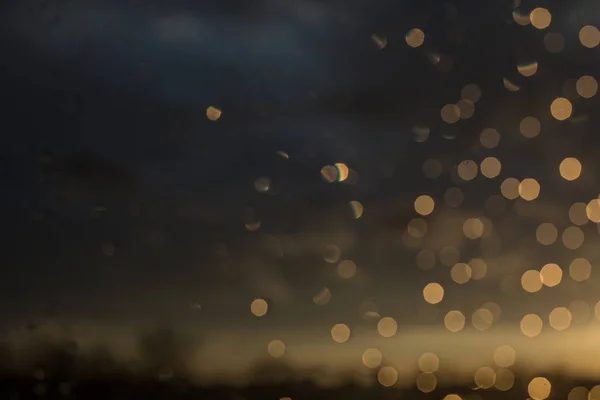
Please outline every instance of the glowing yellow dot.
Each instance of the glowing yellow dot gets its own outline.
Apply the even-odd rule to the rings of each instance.
[[[562,235],[562,239],[563,245],[567,248],[571,250],[575,250],[579,248],[583,243],[585,238],[584,233],[581,228],[574,226],[566,228]]]
[[[465,160],[460,163],[457,167],[457,171],[460,178],[466,181],[473,180],[477,175],[478,171],[478,167],[477,163],[471,160]]]
[[[251,311],[255,316],[260,317],[266,315],[268,310],[268,306],[267,302],[263,299],[256,299],[252,301],[251,306]]]
[[[561,282],[563,273],[559,265],[552,263],[544,265],[540,271],[540,276],[543,284],[548,287],[552,287],[556,286]]]
[[[541,124],[537,118],[529,116],[524,118],[520,123],[520,132],[524,137],[529,138],[533,138],[539,135],[541,128]]]
[[[440,114],[443,121],[449,124],[452,124],[457,122],[460,118],[460,109],[457,105],[453,104],[448,104],[443,107],[442,108]]]
[[[394,368],[389,366],[386,366],[381,368],[378,372],[377,377],[379,382],[382,386],[389,387],[393,386],[398,380],[398,372]]]
[[[423,31],[417,28],[412,28],[414,29],[409,30],[406,35],[405,38],[407,44],[411,47],[415,48],[419,47],[424,43],[425,35]]]
[[[359,219],[363,214],[363,210],[364,210],[363,206],[359,201],[353,200],[355,201],[350,201],[349,204],[353,214],[353,218],[355,219]]]
[[[334,341],[338,343],[344,343],[349,340],[350,336],[350,330],[348,326],[344,324],[335,324],[331,330],[331,336]]]
[[[582,27],[579,33],[579,39],[582,45],[588,48],[594,48],[600,44],[600,31],[595,26],[589,25],[585,25],[587,26]]]
[[[383,355],[379,350],[374,348],[370,348],[365,351],[362,356],[362,361],[365,366],[369,368],[374,368],[378,367],[381,363],[383,359]]]
[[[474,103],[469,100],[461,99],[456,104],[458,107],[460,111],[460,118],[463,119],[468,119],[472,117],[475,111],[475,108]]]
[[[502,183],[500,187],[501,193],[506,199],[513,200],[519,197],[519,191],[520,183],[518,179],[514,178],[506,178]]]
[[[286,346],[283,341],[279,340],[274,340],[268,343],[268,352],[271,356],[275,358],[279,358],[283,356],[285,352],[286,348]]]
[[[487,265],[484,260],[479,258],[475,258],[475,259],[470,260],[468,264],[470,265],[472,274],[471,278],[475,280],[479,280],[485,277],[487,273]]]
[[[419,357],[418,364],[419,368],[422,372],[429,373],[433,373],[438,370],[439,366],[439,358],[433,353],[424,353]]]
[[[580,386],[579,387],[575,387],[570,391],[568,395],[567,400],[593,400],[600,399],[600,396],[591,396],[589,391],[586,387]]]
[[[568,99],[559,97],[552,102],[550,107],[552,116],[556,119],[560,121],[566,120],[571,116],[573,108],[571,103]]]
[[[496,130],[492,128],[485,128],[480,134],[480,142],[482,146],[488,149],[492,149],[498,146],[500,139],[500,133]]]
[[[438,283],[428,283],[423,290],[423,296],[426,302],[431,304],[435,304],[439,303],[443,300],[444,294],[444,290],[442,286]]]
[[[582,76],[577,80],[576,85],[576,89],[578,94],[583,98],[589,99],[597,94],[598,88],[598,84],[595,78],[591,76]]]
[[[500,367],[506,368],[511,367],[515,363],[516,359],[516,351],[511,346],[507,345],[500,345],[494,352],[494,362]]]
[[[449,394],[445,396],[443,400],[464,400],[459,395],[455,394]]]
[[[571,181],[576,180],[580,175],[582,170],[582,166],[578,159],[572,157],[568,157],[561,162],[559,166],[559,171],[562,178],[566,180]]]
[[[478,218],[469,218],[464,222],[463,227],[463,232],[466,237],[470,239],[478,239],[483,235],[484,231],[484,225],[482,221]]]
[[[548,10],[544,8],[538,7],[531,11],[530,16],[531,23],[535,28],[540,29],[545,29],[550,25],[551,21],[551,15]]]
[[[345,279],[349,279],[353,277],[356,273],[356,265],[353,261],[349,260],[343,260],[338,264],[337,269],[339,276]]]
[[[451,277],[453,281],[459,284],[463,284],[468,282],[471,278],[471,268],[468,264],[462,263],[457,263],[452,267],[451,272]]]
[[[520,90],[520,86],[517,85],[508,79],[507,78],[503,78],[503,84],[506,89],[512,92],[516,92]]]
[[[482,94],[481,89],[475,84],[469,84],[465,86],[464,86],[461,91],[461,97],[463,100],[467,100],[473,103],[477,103],[480,99]]]
[[[492,179],[500,175],[501,171],[501,163],[497,158],[493,157],[487,157],[482,161],[480,166],[482,175],[490,179]]]
[[[535,200],[539,196],[540,190],[540,186],[538,182],[534,179],[530,178],[527,178],[520,182],[518,188],[519,194],[522,199],[529,201]]]
[[[213,106],[211,106],[207,108],[206,113],[207,118],[212,121],[216,121],[220,118],[222,113],[221,110]]]
[[[543,245],[550,245],[554,243],[557,239],[558,235],[558,231],[554,224],[550,223],[542,223],[537,227],[536,232],[536,238],[539,243]]]
[[[464,327],[465,323],[465,317],[463,313],[457,310],[452,310],[447,313],[444,318],[444,322],[446,329],[452,332],[457,332],[461,331]]]
[[[532,269],[533,270],[528,270],[522,275],[521,280],[521,284],[524,290],[530,293],[534,293],[538,291],[542,288],[543,284],[541,277],[540,272]]]
[[[587,259],[583,258],[576,258],[569,264],[569,272],[570,276],[574,281],[578,282],[582,282],[588,279],[591,275],[592,267],[590,263]]]
[[[435,390],[437,383],[437,379],[434,374],[426,373],[422,373],[418,375],[416,381],[416,385],[419,391],[425,393],[429,393]]]
[[[522,26],[527,26],[530,22],[530,18],[529,14],[523,12],[518,9],[514,9],[513,12],[513,18],[516,23]]]
[[[538,69],[538,65],[537,61],[532,61],[528,62],[524,62],[517,65],[517,71],[522,75],[526,77],[530,77],[536,74],[536,73]]]
[[[485,308],[478,308],[473,314],[471,319],[473,327],[479,331],[483,331],[488,329],[492,326],[494,317],[491,311]]]
[[[581,226],[586,224],[590,221],[587,216],[587,204],[582,202],[577,202],[572,205],[569,209],[569,219],[573,224]]]
[[[492,368],[488,367],[481,367],[475,372],[474,377],[475,384],[480,388],[484,389],[488,389],[495,385],[496,377],[496,373]]]
[[[392,337],[396,334],[397,330],[397,322],[393,318],[389,317],[385,317],[380,319],[377,326],[378,333],[382,336],[386,338]]]
[[[336,163],[335,166],[337,170],[337,182],[341,182],[345,181],[348,177],[349,173],[349,168],[343,163]]]
[[[521,332],[526,336],[532,338],[540,334],[542,330],[543,326],[543,321],[538,315],[534,314],[526,314],[522,319],[520,323]]]
[[[495,388],[501,391],[507,391],[511,389],[514,385],[515,381],[515,377],[511,370],[503,368],[501,368],[496,371],[496,381],[494,385]]]
[[[338,177],[338,170],[335,166],[329,165],[325,165],[321,170],[321,175],[324,181],[331,183],[337,181]]]
[[[587,204],[586,209],[586,215],[589,220],[596,223],[600,223],[600,199],[593,199]]]
[[[414,205],[415,211],[421,215],[425,216],[430,214],[434,211],[435,204],[434,200],[428,195],[421,195],[415,200]]]
[[[562,331],[567,329],[570,325],[572,320],[572,316],[569,310],[565,307],[557,307],[552,310],[549,316],[549,320],[551,327],[558,331]]]
[[[550,396],[551,390],[551,385],[549,381],[545,378],[541,377],[536,377],[529,382],[528,389],[528,393],[530,397],[534,400],[544,400]]]

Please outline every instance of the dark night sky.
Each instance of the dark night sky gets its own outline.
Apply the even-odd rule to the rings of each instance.
[[[0,321],[7,326],[47,317],[121,324],[161,317],[207,330],[301,328],[328,331],[333,323],[365,324],[358,310],[365,300],[377,304],[379,314],[393,316],[401,325],[430,324],[443,326],[443,314],[450,309],[473,310],[490,300],[501,304],[506,324],[519,324],[525,301],[533,312],[547,313],[559,303],[579,299],[595,303],[594,277],[577,287],[567,281],[567,265],[574,256],[597,260],[598,231],[593,223],[585,225],[586,245],[569,251],[559,243],[544,249],[535,242],[535,229],[541,222],[554,222],[561,231],[569,226],[568,207],[597,197],[598,97],[572,99],[574,110],[571,120],[557,122],[550,113],[550,101],[562,95],[564,81],[598,72],[598,48],[588,50],[578,42],[580,26],[599,23],[598,6],[589,1],[522,2],[524,11],[543,5],[552,12],[552,25],[544,31],[514,23],[512,1],[283,1],[20,1],[2,5],[0,36],[3,145],[0,150],[0,212],[3,222]],[[415,254],[421,249],[439,250],[448,244],[460,248],[463,263],[476,256],[487,259],[490,276],[463,286],[452,283],[446,265],[424,272],[415,265]],[[500,191],[500,182],[509,177],[538,179],[543,190],[523,217],[524,200],[511,200],[503,216],[486,215],[485,200]],[[552,261],[564,267],[565,282],[554,292],[539,292],[534,299],[519,287],[521,273]],[[401,236],[415,213],[412,201],[424,192],[436,199],[427,238],[414,249],[404,247]],[[480,160],[492,155],[503,161],[501,177],[457,183],[450,171],[463,160]],[[439,117],[442,105],[459,101],[463,86],[476,83],[483,93],[472,118],[448,125]],[[464,239],[460,220],[485,215],[494,222],[494,239],[503,242],[499,250],[486,254],[486,245]],[[423,322],[419,309],[426,306],[421,291],[430,280],[448,283],[440,316]],[[336,276],[335,265],[323,261],[323,252],[330,243],[342,248],[342,259],[353,259],[359,267],[355,278],[345,281]],[[358,184],[325,183],[319,174],[322,166],[342,161],[359,175]],[[571,183],[561,179],[557,167],[564,157],[576,157],[584,164],[581,178]],[[533,114],[543,124],[540,136],[529,140],[519,134],[519,121]],[[502,133],[501,145],[492,151],[479,145],[479,133],[490,126]],[[562,32],[567,46],[555,55],[543,48],[546,32]],[[421,170],[425,159],[442,159],[445,171],[439,179],[427,179]],[[462,189],[466,199],[459,209],[444,206],[444,192],[455,185]],[[258,322],[248,309],[253,298],[267,298],[269,315]],[[413,27],[425,31],[425,45],[411,49],[404,36]],[[519,76],[516,65],[535,59],[540,67],[532,78]],[[452,58],[452,69],[445,73],[430,62],[433,53]],[[326,307],[315,306],[312,298],[325,286],[334,294]],[[419,144],[412,131],[415,125],[430,127],[429,139]],[[364,204],[364,215],[355,221],[347,203],[354,199]],[[268,193],[258,193],[253,182],[262,175],[272,181]],[[262,224],[256,232],[247,231],[248,207]],[[206,109],[213,105],[223,110],[219,121],[207,120]],[[273,251],[274,239],[293,249],[280,256]],[[506,77],[522,88],[517,92],[507,91],[501,80]],[[372,35],[387,39],[385,48],[378,48]],[[517,282],[506,293],[501,282]],[[195,301],[203,307],[199,312],[189,308]]]

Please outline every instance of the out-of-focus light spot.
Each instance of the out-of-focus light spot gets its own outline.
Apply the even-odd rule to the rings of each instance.
[[[345,279],[349,279],[355,276],[357,268],[355,263],[353,261],[349,260],[344,260],[339,263],[337,267],[337,271],[339,276]]]
[[[351,208],[353,214],[353,218],[355,219],[359,219],[362,215],[364,210],[363,206],[359,201],[353,200],[355,201],[350,201],[349,204]]]
[[[415,200],[414,205],[415,211],[419,214],[425,216],[430,214],[434,211],[435,204],[434,200],[428,195],[421,195]]]
[[[520,326],[521,332],[526,336],[532,338],[539,335],[541,333],[543,326],[543,322],[541,318],[536,314],[527,314],[521,319]]]
[[[429,393],[435,390],[437,383],[437,379],[434,374],[428,373],[422,373],[417,376],[416,383],[418,390],[424,393]]]
[[[280,340],[274,340],[268,343],[268,353],[274,358],[280,358],[284,355],[286,350],[286,346],[284,342]]]
[[[484,128],[480,134],[480,142],[482,146],[488,149],[492,149],[498,146],[500,139],[500,133],[496,129],[490,128]]]
[[[483,235],[484,231],[484,225],[482,221],[478,218],[468,218],[463,224],[463,232],[466,237],[470,239],[478,239]]]
[[[500,175],[501,171],[501,162],[497,158],[493,157],[487,157],[481,162],[480,167],[482,175],[490,179],[492,179]]]
[[[444,246],[440,251],[439,259],[442,264],[448,266],[452,266],[458,262],[460,258],[460,251],[456,247],[450,246]]]
[[[554,243],[557,239],[558,235],[558,231],[554,224],[550,223],[542,223],[537,227],[536,232],[536,238],[539,243],[543,245],[550,245]]]
[[[251,306],[251,313],[258,317],[261,317],[267,314],[268,310],[268,306],[267,302],[263,299],[256,299],[252,301]]]
[[[448,104],[444,106],[443,106],[440,113],[442,120],[447,123],[450,124],[456,123],[460,118],[460,109],[457,105],[453,104]]]
[[[503,78],[503,84],[506,89],[512,92],[516,92],[520,90],[520,86],[517,85],[511,81],[507,78]]]
[[[378,381],[382,386],[389,387],[395,385],[398,380],[398,373],[394,367],[386,366],[381,368],[378,372],[377,377]]]
[[[269,191],[271,183],[270,179],[267,177],[260,177],[255,180],[254,184],[255,190],[259,192],[260,193],[265,193]]]
[[[408,233],[412,236],[416,238],[420,238],[424,237],[427,232],[428,227],[427,223],[424,219],[420,218],[416,218],[409,221],[407,228]]]
[[[222,112],[220,109],[213,106],[209,106],[206,111],[206,115],[209,120],[213,121],[217,121],[221,116]]]
[[[562,331],[567,329],[571,325],[572,317],[570,311],[565,307],[558,307],[553,309],[550,313],[549,318],[549,322],[552,328],[558,331]]]
[[[483,259],[477,258],[473,258],[475,259],[470,260],[468,264],[470,265],[472,274],[471,278],[475,280],[479,280],[485,277],[487,273],[487,265]]]
[[[513,200],[519,197],[520,192],[519,187],[520,189],[520,183],[518,179],[514,178],[506,178],[501,184],[500,189],[502,194],[506,199]]]
[[[519,25],[524,26],[528,25],[530,22],[530,15],[526,13],[525,13],[518,9],[514,9],[513,12],[513,18],[515,22]]]
[[[586,25],[580,29],[579,34],[579,39],[582,45],[588,48],[594,48],[600,44],[600,31],[594,26],[590,25]]]
[[[576,258],[569,264],[569,274],[572,279],[577,282],[582,282],[588,279],[591,275],[592,267],[590,263],[587,259],[583,258]]]
[[[589,391],[586,387],[580,386],[576,387],[574,387],[569,393],[567,399],[568,400],[587,400],[591,400],[600,399],[600,397],[595,397],[589,396]],[[599,393],[600,395],[600,390]]]
[[[443,400],[464,400],[459,395],[455,394],[449,394],[445,396]]]
[[[277,151],[277,153],[276,154],[283,158],[287,160],[289,160],[289,154],[283,151]]]
[[[481,89],[475,84],[469,84],[465,86],[464,86],[461,91],[461,97],[463,100],[467,100],[473,103],[473,104],[477,103],[480,99],[482,94]]]
[[[438,283],[428,283],[423,290],[423,296],[426,302],[431,304],[435,304],[439,303],[443,300],[444,294],[444,290],[442,286]]]
[[[568,181],[572,181],[578,179],[580,175],[582,170],[582,166],[579,160],[573,157],[570,157],[563,159],[559,166],[559,171],[562,178]]]
[[[425,373],[433,373],[437,371],[439,367],[440,362],[438,357],[433,353],[425,353],[420,356],[418,361],[418,365],[420,370]]]
[[[337,182],[341,182],[345,181],[348,177],[349,173],[349,168],[343,163],[336,163],[335,166],[337,170]]]
[[[325,249],[324,260],[329,263],[337,263],[339,260],[341,255],[341,251],[338,246],[334,245],[327,245]]]
[[[563,244],[567,249],[574,250],[578,249],[583,243],[585,238],[584,233],[581,228],[574,226],[566,228],[562,235],[562,240]]]
[[[331,299],[332,295],[329,289],[325,287],[317,294],[313,297],[313,302],[319,305],[324,305],[328,304]]]
[[[261,221],[253,221],[255,222],[250,222],[245,224],[245,226],[247,230],[252,232],[256,231],[260,228],[261,224]]]
[[[494,361],[499,367],[508,368],[515,364],[516,358],[516,352],[512,346],[506,345],[502,345],[495,349],[494,354]]]
[[[377,325],[377,329],[379,334],[385,338],[389,338],[395,335],[397,331],[397,322],[393,318],[389,317],[381,318]]]
[[[540,273],[539,271],[531,269],[526,271],[521,277],[521,285],[524,290],[530,293],[538,292],[542,288],[543,284]]]
[[[535,75],[538,69],[538,65],[537,61],[527,61],[529,62],[524,62],[517,65],[517,70],[522,76],[529,77]]]
[[[600,199],[593,199],[587,204],[586,208],[586,212],[587,218],[591,221],[596,223],[600,223]]]
[[[443,168],[442,164],[439,160],[435,159],[430,159],[425,161],[423,165],[423,171],[425,176],[430,179],[434,179],[440,176],[443,170]]]
[[[334,341],[338,343],[344,343],[348,341],[350,337],[350,329],[347,325],[343,324],[335,324],[331,330],[331,336]]]
[[[447,205],[451,207],[459,207],[462,203],[464,200],[464,195],[461,189],[457,187],[452,187],[447,190],[444,195],[444,200]]]
[[[471,278],[471,268],[468,264],[462,263],[456,263],[452,268],[450,273],[452,280],[456,283],[460,284],[464,284],[468,282]]]
[[[457,169],[458,174],[460,178],[466,181],[473,180],[477,176],[478,170],[478,166],[476,162],[472,160],[464,160],[458,164]]]
[[[324,181],[330,183],[337,181],[338,177],[338,170],[335,166],[329,165],[325,165],[321,170],[321,175]]]
[[[464,327],[465,323],[465,317],[463,313],[457,310],[452,310],[447,313],[444,318],[444,324],[446,328],[451,332],[457,332],[461,331]]]
[[[570,221],[574,224],[580,226],[587,224],[589,221],[586,210],[587,208],[587,204],[582,202],[577,202],[570,206],[568,214]]]
[[[541,377],[537,377],[532,379],[528,385],[528,393],[530,397],[534,400],[544,400],[550,396],[551,390],[551,385],[547,378]]]
[[[473,102],[469,101],[470,100],[460,99],[456,104],[458,107],[460,111],[460,118],[463,119],[468,119],[472,117],[475,111],[475,107]]]
[[[494,386],[497,389],[501,391],[506,391],[510,390],[514,386],[515,378],[514,373],[510,370],[505,368],[501,368],[496,371],[496,380]]]
[[[416,262],[418,267],[423,270],[429,270],[435,266],[436,257],[434,252],[430,250],[421,250],[416,257]]]
[[[559,53],[564,49],[565,45],[565,41],[564,37],[561,33],[557,32],[550,32],[545,35],[544,40],[544,45],[547,51],[554,54]]]
[[[383,35],[379,34],[371,34],[371,39],[373,42],[380,50],[385,48],[387,45],[387,37]]]
[[[541,268],[540,273],[541,280],[544,285],[548,287],[554,287],[561,283],[563,272],[559,265],[552,263],[550,263],[545,265]]]
[[[554,100],[551,104],[550,108],[552,116],[557,120],[562,121],[568,119],[571,115],[573,110],[571,102],[565,98],[559,97]]]
[[[378,349],[374,348],[370,348],[365,350],[362,356],[362,361],[365,366],[369,368],[377,368],[381,363],[383,359],[383,355]]]
[[[582,76],[577,80],[576,85],[576,89],[578,94],[583,98],[589,99],[596,95],[598,88],[598,84],[595,78],[591,76]]]
[[[541,128],[541,124],[537,118],[529,116],[524,118],[520,123],[520,132],[524,137],[529,138],[533,138],[539,135]]]
[[[478,308],[472,315],[471,321],[474,328],[480,331],[488,330],[492,326],[494,318],[492,313],[490,310],[483,308]]]
[[[409,30],[405,36],[405,40],[407,44],[411,47],[415,48],[419,47],[423,44],[425,39],[425,35],[423,31],[417,28],[412,28],[414,29]]]
[[[494,386],[496,379],[496,375],[495,371],[491,368],[486,366],[487,367],[481,367],[477,369],[474,375],[474,381],[477,386],[482,389],[488,389]]]
[[[529,17],[532,25],[538,29],[543,29],[547,28],[550,24],[552,19],[551,14],[546,8],[539,7],[532,10]]]
[[[428,127],[424,126],[413,126],[412,130],[414,135],[414,140],[419,143],[421,143],[425,142],[428,138],[430,133],[430,129]]]
[[[520,182],[518,189],[521,198],[527,201],[531,201],[536,199],[539,195],[540,191],[540,186],[537,180],[531,178],[527,178]]]

